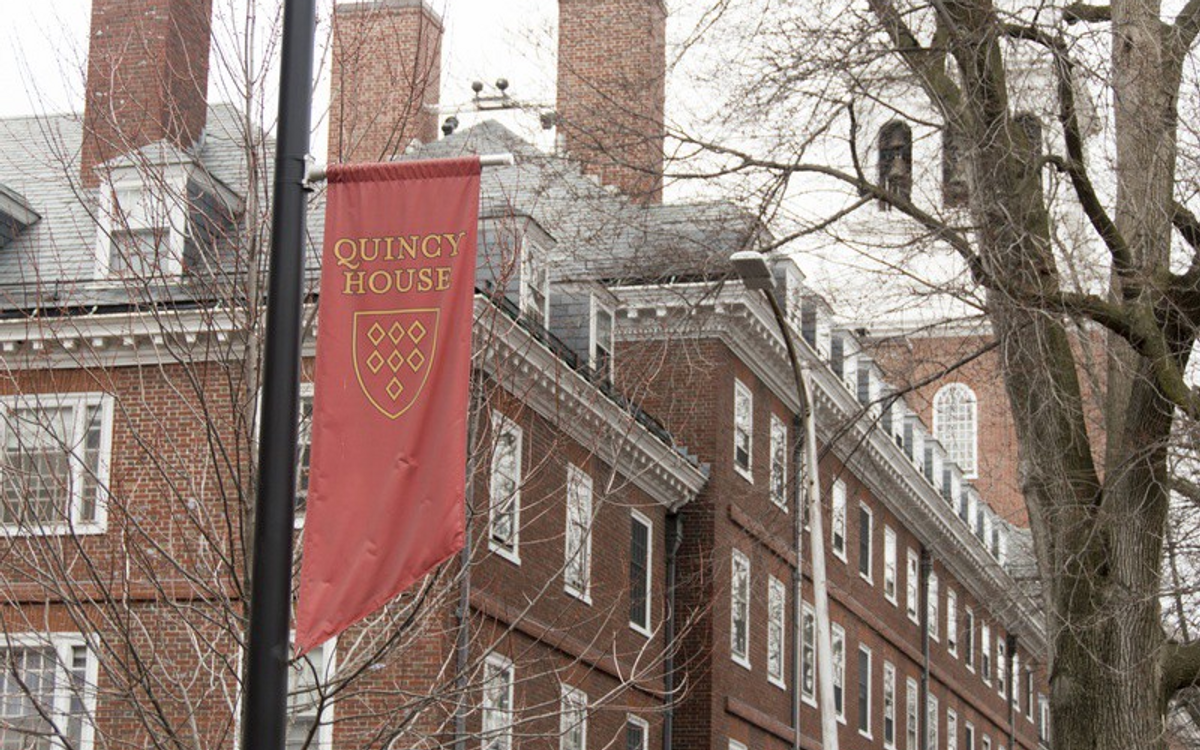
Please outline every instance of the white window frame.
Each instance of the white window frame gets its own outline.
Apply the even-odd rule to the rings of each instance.
[[[981,746],[982,750],[991,750],[992,746],[992,742],[990,736],[984,733],[981,739]]]
[[[858,706],[858,719],[866,718],[866,727],[859,725],[858,730],[860,735],[868,739],[873,739],[871,718],[873,707],[872,693],[873,687],[873,654],[871,649],[860,642],[858,650],[859,660],[856,664],[856,675],[861,679],[858,669],[862,656],[866,656],[867,671],[866,680],[866,709],[864,713],[862,706]],[[860,682],[857,696],[861,699],[862,687]]]
[[[859,501],[859,517],[858,532],[860,536],[858,545],[859,557],[859,576],[869,584],[873,585],[873,571],[874,557],[873,553],[874,521],[873,511],[865,502]],[[863,531],[861,522],[864,512],[867,518],[866,551],[867,549],[866,571],[863,571],[862,551],[864,547],[861,536]]]
[[[947,750],[958,750],[958,715],[953,709],[948,707],[946,710],[946,746]]]
[[[974,391],[964,383],[957,382],[947,384],[938,390],[933,399],[933,435],[946,450],[948,458],[959,466],[965,479],[976,479],[978,475],[978,445],[979,419],[978,398]],[[965,409],[966,415],[955,415],[954,419],[964,420],[965,444],[961,445],[956,439],[957,435],[946,434],[948,427],[943,411],[955,407]],[[956,398],[955,402],[947,404],[948,400]]]
[[[1021,673],[1019,655],[1018,651],[1014,649],[1011,655],[1012,664],[1010,694],[1010,700],[1016,714],[1021,713],[1020,706],[1020,698],[1021,692],[1020,688],[1021,678]]]
[[[906,681],[906,750],[918,750],[919,740],[920,742],[919,723],[920,710],[918,696],[918,686],[916,680],[910,677]]]
[[[976,734],[974,724],[968,721],[964,721],[964,733],[965,741],[964,750],[975,750],[975,742]]]
[[[770,416],[769,492],[769,496],[773,504],[784,512],[788,512],[788,494],[787,490],[788,478],[788,429],[785,422],[772,412]],[[782,458],[777,457],[782,452]],[[775,481],[778,473],[779,480]]]
[[[833,682],[835,690],[835,700],[838,687],[841,691],[841,699],[840,706],[835,702],[837,722],[846,725],[845,707],[847,702],[845,684],[846,641],[844,628],[837,624],[832,624],[832,638]]]
[[[954,657],[958,656],[957,599],[957,595],[955,590],[947,587],[946,596],[946,635],[947,651]]]
[[[964,630],[966,638],[964,659],[966,668],[971,672],[974,673],[976,669],[976,641],[975,636],[976,624],[973,610],[969,607],[964,607]]]
[[[919,575],[919,558],[917,553],[911,546],[907,550],[906,563],[906,612],[909,619],[913,622],[919,624],[919,598],[920,594]]]
[[[927,605],[928,603],[927,622],[930,639],[933,641],[939,641],[940,627],[939,628],[940,611],[939,579],[935,571],[930,570],[927,583],[928,592]]]
[[[303,669],[307,674],[315,668],[318,673],[316,686],[328,686],[336,675],[337,640],[334,636],[312,650],[298,661],[289,665],[288,682],[288,721],[290,722],[293,694],[296,687],[293,681],[293,670]],[[335,705],[332,701],[318,704],[315,719],[318,728],[314,737],[315,742],[309,745],[308,750],[330,750],[333,743],[333,717]],[[322,655],[320,665],[313,665],[312,654],[316,650]],[[294,631],[291,635],[294,640]]]
[[[806,603],[802,607],[801,654],[801,683],[800,688],[802,701],[816,708],[817,662],[815,609]],[[804,673],[807,668],[811,675],[811,690],[805,687]],[[810,622],[812,627],[807,627]]]
[[[519,308],[522,313],[535,318],[544,328],[548,328],[550,303],[549,286],[550,275],[539,248],[526,237],[522,239],[521,277],[519,288]],[[541,299],[544,306],[542,310],[536,310],[532,279],[534,275],[542,275]],[[540,318],[534,314],[540,312]]]
[[[303,403],[305,399],[312,400],[314,396],[314,385],[311,381],[300,384],[299,396],[301,403],[301,422],[298,433],[297,483],[299,485],[301,473],[304,469],[302,454],[306,447],[309,453],[309,479],[310,487],[305,490],[305,512],[300,512],[298,508],[294,516],[294,528],[298,530],[303,528],[307,512],[307,494],[311,487],[311,457],[312,423],[315,418],[315,401],[313,405],[313,413],[306,426],[303,422]],[[261,412],[256,423],[256,438],[258,429],[261,422]],[[261,411],[261,390],[258,406]],[[297,491],[297,501],[300,492],[298,485]]]
[[[638,523],[646,528],[647,536],[644,582],[646,599],[645,606],[645,621],[640,623],[635,621],[632,616],[632,605],[630,615],[630,625],[633,630],[648,637],[652,635],[651,628],[652,618],[653,589],[652,585],[653,577],[653,547],[654,525],[651,519],[638,511],[631,508],[631,536],[632,534],[632,523]],[[630,541],[630,554],[632,560],[632,535]]]
[[[889,750],[895,750],[897,729],[896,714],[897,693],[896,688],[896,668],[891,662],[885,660],[883,668],[883,722],[882,726],[883,734],[883,746]],[[889,738],[888,727],[889,719],[891,723],[891,733]]]
[[[730,738],[729,741],[729,750],[748,750],[746,745],[734,739]]]
[[[94,273],[97,280],[123,281],[124,277],[114,274],[111,267],[112,242],[117,233],[152,231],[160,233],[159,260],[162,266],[150,270],[151,278],[141,278],[141,283],[158,279],[177,279],[183,275],[183,258],[186,235],[187,201],[170,199],[161,193],[174,190],[186,190],[187,175],[182,169],[168,168],[164,173],[150,179],[158,189],[152,189],[147,183],[147,177],[139,171],[134,177],[125,177],[112,182],[105,179],[99,189],[99,213],[97,223],[98,232],[94,249]]]
[[[1038,695],[1038,714],[1037,731],[1039,742],[1049,745],[1050,740],[1050,734],[1051,730],[1050,723],[1051,717],[1049,700],[1045,695],[1039,692]]]
[[[1008,684],[1006,664],[1006,651],[1005,640],[1002,633],[998,631],[996,637],[996,677],[995,681],[998,693],[1006,702],[1010,699],[1007,693]]]
[[[607,372],[598,374],[604,379],[612,381],[615,374],[615,347],[616,309],[613,305],[606,303],[600,299],[598,295],[594,294],[591,296],[589,329],[589,366],[593,372],[597,372],[597,345],[599,341],[598,325],[600,312],[604,312],[608,314],[611,321],[610,339],[606,342],[609,359]]]
[[[889,526],[885,525],[884,532],[884,571],[883,592],[886,600],[894,606],[898,606],[898,541],[896,531]]]
[[[750,605],[752,577],[750,559],[739,550],[733,549],[731,555],[730,604],[731,617],[730,624],[730,654],[733,661],[747,669],[751,669],[750,655],[751,627],[751,609]],[[737,641],[739,616],[744,619],[742,630],[745,642],[740,647]],[[739,601],[739,574],[744,576],[744,584],[742,588],[745,597]]]
[[[590,605],[592,601],[590,595],[592,554],[593,508],[593,480],[582,468],[568,463],[567,479],[566,528],[564,540],[564,567],[563,571],[564,589],[568,594]],[[584,520],[586,525],[582,533],[581,546],[577,549],[572,549],[572,525],[573,515]],[[577,558],[581,573],[582,588],[571,581],[569,574]]]
[[[787,588],[784,583],[772,575],[768,581],[767,665],[768,682],[786,691],[786,624]],[[777,673],[772,667],[773,661],[779,665]],[[777,658],[772,658],[777,650]]]
[[[938,750],[939,740],[939,702],[937,697],[931,691],[927,696],[927,729],[926,746],[928,750]]]
[[[100,445],[95,476],[97,491],[95,503],[94,519],[87,521],[79,520],[77,516],[81,499],[82,481],[87,471],[80,458],[73,453],[70,458],[72,488],[67,501],[71,516],[70,522],[0,524],[0,537],[19,537],[66,535],[89,535],[105,533],[107,526],[107,505],[112,451],[114,400],[110,395],[96,392],[75,393],[28,394],[0,398],[0,409],[4,410],[0,422],[0,451],[5,445],[10,424],[9,412],[14,409],[61,408],[68,405],[76,410],[72,429],[77,431],[81,428],[86,408],[100,406]],[[0,456],[0,482],[3,481],[3,464]],[[78,435],[73,435],[72,440],[82,440]]]
[[[561,685],[561,693],[559,714],[560,722],[560,750],[587,750],[587,728],[588,696],[583,690],[565,685]],[[581,734],[579,747],[574,746],[568,742],[571,730],[579,728]]]
[[[733,456],[733,465],[738,474],[745,478],[748,482],[753,483],[753,428],[754,404],[753,391],[740,379],[735,377],[734,384]],[[744,435],[745,441],[746,465],[742,466],[738,461],[737,452],[740,440]],[[743,403],[747,406],[744,415],[740,408]]]
[[[1025,710],[1025,716],[1030,723],[1034,723],[1034,718],[1035,714],[1034,709],[1035,696],[1034,685],[1034,670],[1030,667],[1026,667],[1025,681],[1026,685],[1025,690],[1025,699],[1026,703]]]
[[[515,669],[511,660],[493,651],[485,657],[481,686],[480,712],[481,718],[481,750],[513,750],[513,729],[515,722]],[[506,717],[502,715],[506,709],[488,705],[488,686],[493,679],[493,675],[500,672],[507,672],[507,679],[503,684],[505,689],[508,708]]]
[[[642,732],[642,741],[641,746],[636,750],[649,750],[650,734],[648,721],[632,714],[626,714],[626,735],[628,738],[628,727],[631,725],[637,726]],[[627,739],[625,744],[627,748]]]
[[[847,533],[846,523],[847,489],[845,482],[839,479],[833,483],[831,494],[830,544],[833,554],[845,564],[847,561],[846,541]]]
[[[513,420],[498,411],[492,411],[492,433],[494,442],[489,477],[489,497],[488,544],[489,550],[517,565],[521,565],[520,544],[521,486],[524,479],[523,474],[524,451],[523,442],[523,429]],[[515,483],[511,497],[498,497],[498,484],[497,480],[499,451],[499,440],[505,432],[514,435],[517,461]],[[511,542],[507,546],[492,533],[499,509],[506,504],[511,505],[512,523]]]
[[[95,745],[95,723],[99,661],[84,634],[73,632],[26,632],[22,633],[5,634],[0,641],[0,652],[10,649],[53,649],[55,653],[55,687],[51,705],[39,707],[50,711],[50,719],[55,725],[63,729],[69,716],[72,693],[70,673],[73,661],[74,648],[84,648],[86,653],[82,699],[84,711],[81,721],[80,745],[76,750],[91,750]],[[66,746],[56,737],[51,737],[49,746],[54,750],[63,750]]]
[[[981,670],[981,678],[985,684],[991,686],[993,683],[992,677],[991,650],[991,633],[990,626],[986,623],[981,624],[981,646],[980,650],[981,660],[980,666]]]

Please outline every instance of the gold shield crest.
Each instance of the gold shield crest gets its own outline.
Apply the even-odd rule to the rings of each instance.
[[[376,410],[390,419],[396,419],[409,410],[418,400],[425,385],[435,356],[440,309],[411,309],[407,310],[363,311],[354,313],[353,354],[355,373],[363,393]]]

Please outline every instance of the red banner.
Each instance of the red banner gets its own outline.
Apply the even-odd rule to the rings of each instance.
[[[330,167],[319,309],[310,478],[297,618],[296,650],[302,654],[372,613],[464,546],[464,504],[470,359],[480,173],[478,158]]]

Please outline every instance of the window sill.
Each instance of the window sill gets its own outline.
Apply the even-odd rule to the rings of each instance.
[[[786,691],[787,689],[786,683],[781,679],[769,676],[768,677],[768,683],[782,690]]]
[[[890,596],[885,593],[885,600],[889,603],[895,607],[898,607],[898,599],[895,595]]]
[[[781,502],[772,497],[770,501],[772,505],[785,514],[789,513],[789,509],[786,501]]]
[[[873,587],[874,583],[873,580],[873,576],[869,576],[861,571],[859,573],[860,578],[866,582],[869,585]]]
[[[748,658],[742,657],[731,653],[731,660],[748,671],[752,671],[752,667]]]
[[[0,536],[8,538],[66,536],[91,536],[103,534],[107,529],[105,523],[95,522],[70,524],[63,523],[43,524],[38,526],[22,525],[0,525]]]
[[[592,601],[588,592],[584,591],[580,591],[571,585],[565,585],[564,590],[568,595],[590,606],[592,605]]]
[[[630,627],[633,631],[646,638],[651,638],[653,634],[649,627],[634,622],[630,622]]]
[[[750,484],[753,485],[754,481],[751,468],[747,467],[745,468],[735,463],[734,468],[737,473]]]
[[[515,548],[511,549],[490,539],[488,545],[489,551],[493,552],[517,566],[521,566],[521,559],[518,552]]]
[[[818,708],[817,702],[815,696],[811,696],[802,694],[801,702],[814,709]]]
[[[833,556],[840,560],[843,564],[848,564],[847,556],[844,550],[840,552],[834,547],[832,551]]]

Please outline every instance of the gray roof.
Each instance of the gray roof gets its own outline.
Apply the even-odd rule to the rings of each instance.
[[[729,273],[725,258],[758,238],[761,228],[752,215],[726,202],[645,206],[634,203],[583,174],[576,161],[544,153],[495,121],[487,121],[436,142],[420,146],[404,158],[436,158],[504,152],[514,154],[516,165],[484,169],[480,216],[529,215],[556,239],[549,266],[555,280],[608,279],[720,278]],[[0,251],[0,309],[87,305],[119,305],[131,302],[128,289],[120,283],[95,279],[98,191],[79,184],[79,160],[82,125],[79,114],[0,119],[0,182],[22,198],[41,218]],[[247,200],[246,119],[231,105],[214,105],[209,108],[205,137],[195,154],[154,143],[111,164],[137,163],[140,156],[154,161],[192,159],[243,201]],[[309,240],[307,263],[311,288],[317,281],[325,204],[323,186],[310,197],[307,222]],[[152,290],[139,289],[139,300],[202,301],[209,286],[190,282],[165,281]],[[270,198],[269,158],[258,182],[258,205],[266,205]],[[257,128],[249,133],[260,153],[269,153],[270,141]]]

